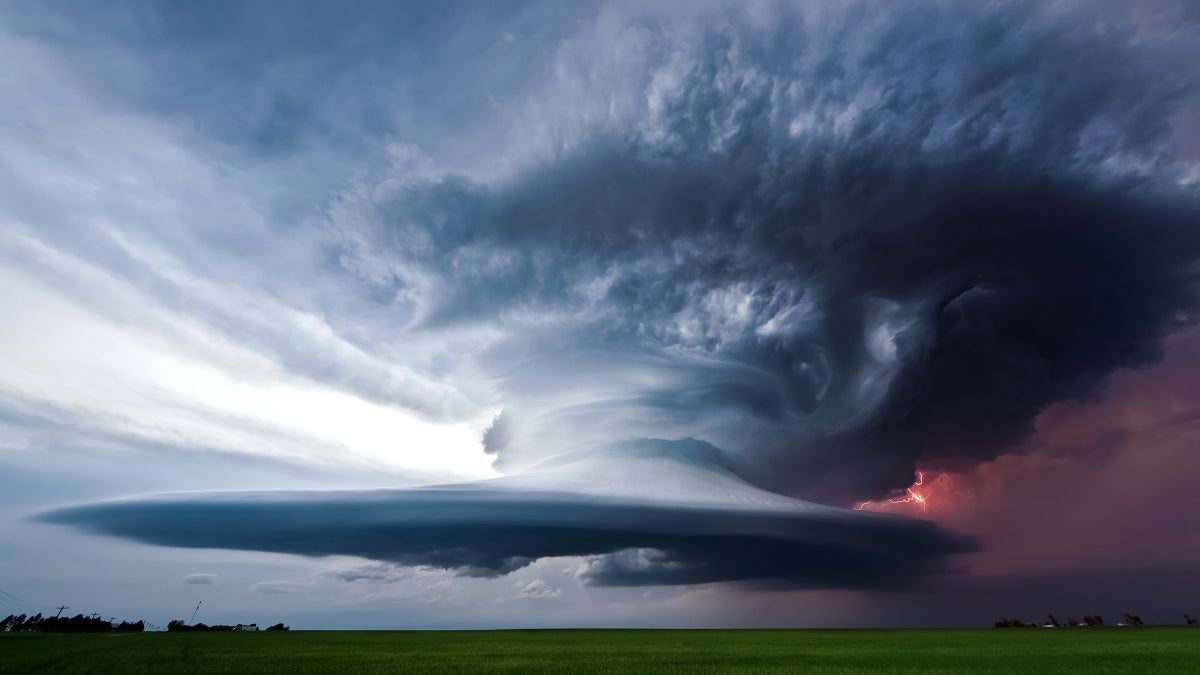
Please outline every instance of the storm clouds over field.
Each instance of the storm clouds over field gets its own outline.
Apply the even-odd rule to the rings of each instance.
[[[372,599],[422,573],[467,605],[440,618],[449,626],[517,580],[526,599],[570,605],[560,619],[692,603],[712,618],[745,603],[853,590],[856,616],[894,622],[887,593],[951,583],[985,592],[1022,574],[1160,569],[1200,553],[1195,526],[1174,508],[1200,470],[1193,445],[1200,393],[1190,382],[1200,307],[1200,18],[1187,2],[645,3],[311,7],[282,13],[264,4],[13,6],[0,39],[9,60],[24,64],[2,86],[1,307],[13,328],[0,337],[0,462],[9,469],[19,566],[37,568],[36,541],[59,536],[113,552],[131,543],[237,552],[239,589],[284,588],[317,604],[368,567]],[[258,553],[305,555],[306,572],[281,585],[246,566],[284,559]],[[812,596],[815,606],[848,607],[840,596]],[[652,588],[638,601],[613,587]]]

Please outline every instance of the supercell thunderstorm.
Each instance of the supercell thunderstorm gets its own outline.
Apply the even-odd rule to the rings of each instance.
[[[483,441],[507,479],[435,490],[309,496],[281,493],[237,501],[199,496],[77,507],[47,518],[166,545],[265,549],[312,555],[347,553],[486,576],[506,573],[542,556],[592,556],[581,579],[611,585],[745,581],[844,587],[897,584],[944,568],[946,556],[974,548],[970,540],[915,520],[868,513],[895,505],[916,514],[945,507],[951,473],[997,458],[1026,437],[1038,412],[1058,401],[1089,401],[1115,370],[1155,363],[1165,336],[1195,321],[1200,263],[1197,193],[1190,166],[1171,155],[1171,121],[1195,83],[1200,55],[1181,53],[1185,28],[1133,27],[1089,6],[1035,3],[867,5],[782,9],[782,21],[726,6],[695,19],[609,9],[559,50],[551,80],[529,101],[530,135],[545,151],[501,178],[391,176],[337,199],[328,216],[342,243],[344,268],[382,298],[402,333],[482,335],[466,363],[489,376],[489,395],[503,410]],[[196,513],[229,522],[286,524],[279,536],[209,527]],[[634,476],[649,476],[643,490],[628,490]]]

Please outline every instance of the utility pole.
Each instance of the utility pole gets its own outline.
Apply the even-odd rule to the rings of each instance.
[[[199,609],[201,604],[202,604],[202,601],[199,601],[190,619],[189,620],[188,625],[192,625],[195,616]]]
[[[64,610],[69,608],[66,606],[59,606],[58,608],[57,606],[58,612],[58,613],[55,618],[59,618]]]

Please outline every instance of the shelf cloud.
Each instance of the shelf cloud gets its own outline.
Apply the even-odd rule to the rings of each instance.
[[[644,441],[622,449],[606,461],[585,460],[535,471],[516,479],[402,490],[174,494],[73,507],[44,514],[39,519],[166,546],[252,550],[315,556],[352,555],[406,565],[452,569],[463,575],[489,577],[510,573],[544,557],[586,557],[576,576],[583,584],[621,586],[726,582],[813,587],[877,588],[903,585],[916,577],[946,570],[945,556],[974,549],[974,542],[923,521],[821,506],[758,490],[709,462],[712,449],[696,441]],[[631,469],[638,472],[620,491],[605,481],[622,479]],[[692,496],[699,485],[707,496]]]

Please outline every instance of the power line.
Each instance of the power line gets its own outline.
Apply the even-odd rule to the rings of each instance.
[[[23,605],[18,605],[4,599],[0,597],[0,605],[8,609],[16,611],[24,612],[29,606]]]
[[[47,609],[54,608],[53,606],[37,603],[12,594],[0,588],[0,593],[27,606],[31,606],[37,608],[42,608]]]
[[[0,605],[8,609],[18,612],[22,612],[22,613],[35,611],[38,606],[30,605],[22,602],[20,603],[14,602],[3,597],[0,597]]]

